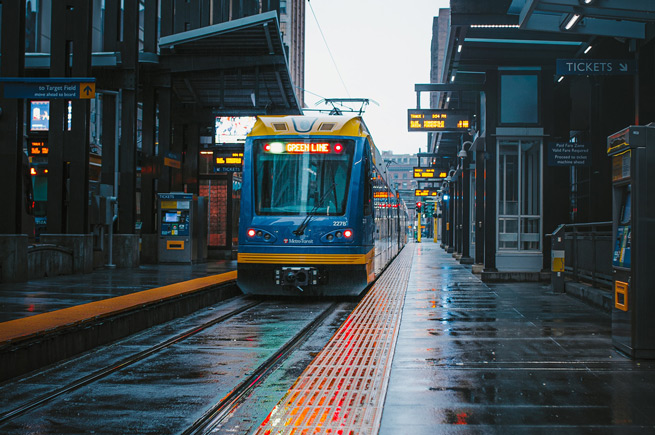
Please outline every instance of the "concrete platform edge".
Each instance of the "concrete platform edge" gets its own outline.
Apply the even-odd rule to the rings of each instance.
[[[119,312],[114,315],[98,318],[93,318],[64,327],[22,340],[13,340],[0,348],[0,382],[16,377],[57,362],[148,328],[191,313],[197,310],[237,295],[241,294],[235,282],[226,283],[173,297],[146,305],[136,305],[129,310]]]

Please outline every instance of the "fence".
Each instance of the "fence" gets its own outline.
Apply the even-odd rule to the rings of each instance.
[[[612,255],[613,251],[612,234],[612,221],[608,222],[599,222],[564,225],[565,233],[565,267],[564,274],[566,278],[575,281],[588,283],[598,288],[611,289],[613,281],[612,272]]]

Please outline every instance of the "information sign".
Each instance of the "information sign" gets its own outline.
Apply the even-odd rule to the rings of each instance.
[[[637,73],[637,62],[633,59],[625,59],[621,60],[613,59],[557,59],[557,75],[631,75]]]
[[[549,143],[548,150],[548,166],[591,166],[591,150],[588,144],[564,142],[555,142]]]
[[[95,98],[95,78],[0,78],[0,83],[4,83],[4,98],[29,99],[90,99]]]
[[[443,131],[467,131],[470,127],[470,116],[469,112],[464,111],[425,109],[408,109],[408,131],[428,132]]]
[[[178,169],[182,168],[181,167],[181,162],[182,158],[181,154],[177,153],[169,152],[164,157],[164,165],[170,167]]]

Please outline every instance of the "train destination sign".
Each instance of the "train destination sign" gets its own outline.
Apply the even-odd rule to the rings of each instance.
[[[419,178],[438,179],[442,179],[447,177],[447,173],[442,171],[438,171],[434,168],[429,168],[413,167],[413,178]]]
[[[408,109],[408,131],[426,132],[445,131],[467,131],[470,127],[470,117],[468,112],[464,111],[425,109]]]

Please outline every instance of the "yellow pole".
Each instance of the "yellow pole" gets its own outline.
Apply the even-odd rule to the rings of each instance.
[[[421,214],[419,211],[418,216],[418,223],[417,240],[419,244],[421,241]]]
[[[437,225],[438,221],[436,217],[434,217],[433,220],[433,230],[434,240],[433,238],[434,243],[437,243],[438,239],[438,227]]]

